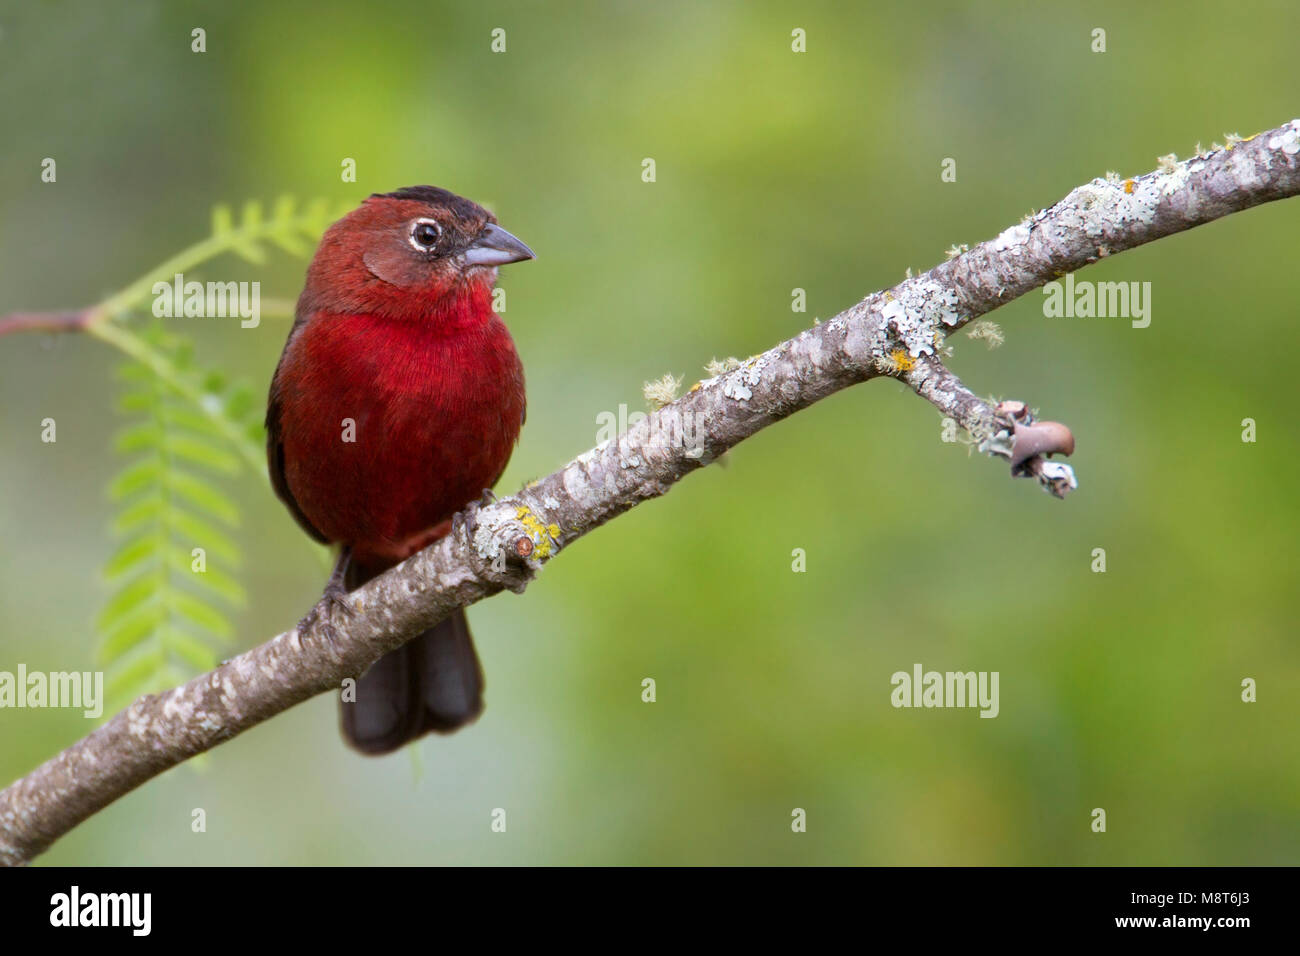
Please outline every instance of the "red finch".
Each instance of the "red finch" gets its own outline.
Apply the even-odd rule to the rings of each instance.
[[[532,258],[534,254],[479,205],[437,187],[418,186],[373,196],[326,231],[309,268],[293,325],[271,384],[267,416],[269,470],[275,491],[305,530],[320,542],[341,544],[341,555],[323,598],[303,622],[308,624],[347,602],[342,596],[449,532],[451,516],[481,496],[503,473],[525,418],[524,374],[510,335],[492,307],[497,266]],[[385,754],[429,731],[450,732],[475,719],[482,710],[483,677],[463,611],[459,612],[377,661],[358,681],[355,702],[342,704],[342,732],[349,745],[367,754]]]

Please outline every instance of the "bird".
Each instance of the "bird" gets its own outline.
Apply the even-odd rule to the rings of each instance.
[[[535,258],[535,254],[480,205],[437,186],[413,186],[372,195],[326,230],[311,261],[292,325],[270,385],[266,421],[268,468],[273,489],[308,535],[321,543],[339,545],[339,557],[322,596],[300,625],[299,634],[318,624],[332,637],[335,611],[352,611],[345,595],[450,532],[453,516],[482,499],[504,472],[525,421],[525,376],[512,337],[493,306],[498,266]],[[355,701],[341,703],[341,734],[351,747],[367,756],[389,753],[429,732],[449,733],[477,719],[483,708],[484,677],[463,608],[374,663],[355,683]]]

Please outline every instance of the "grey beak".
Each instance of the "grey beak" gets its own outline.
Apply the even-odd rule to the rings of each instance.
[[[469,265],[496,266],[536,258],[530,248],[509,232],[495,224],[489,224],[465,250],[462,257],[464,262]]]

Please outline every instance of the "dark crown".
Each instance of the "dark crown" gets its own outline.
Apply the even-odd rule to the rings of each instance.
[[[442,188],[424,185],[401,188],[393,192],[372,194],[371,198],[388,198],[402,200],[413,200],[444,208],[460,219],[474,219],[487,216],[485,210],[473,202]]]

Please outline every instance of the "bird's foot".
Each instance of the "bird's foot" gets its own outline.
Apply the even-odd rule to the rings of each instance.
[[[334,622],[337,615],[349,619],[356,617],[356,609],[348,599],[346,589],[328,587],[317,603],[298,623],[297,628],[300,636],[316,631],[333,646],[337,646],[339,635]]]
[[[479,499],[468,504],[462,512],[458,512],[451,518],[451,532],[454,534],[463,529],[466,537],[472,537],[477,527],[477,515],[479,510],[487,505],[497,503],[498,499],[491,489],[484,489]]]

